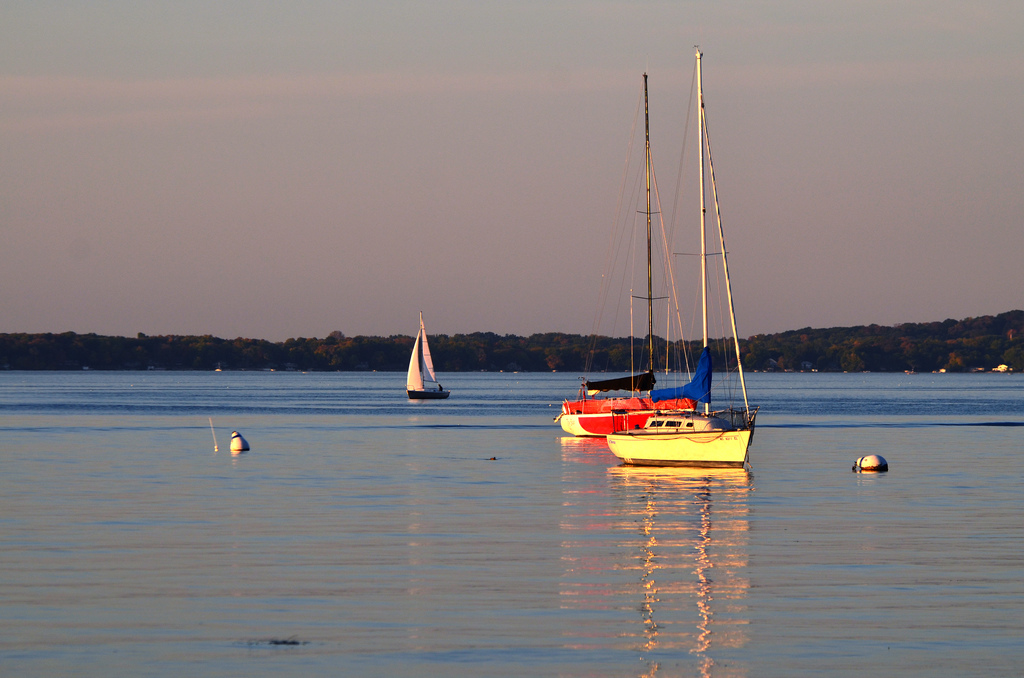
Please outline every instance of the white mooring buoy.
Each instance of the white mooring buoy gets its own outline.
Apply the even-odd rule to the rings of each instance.
[[[888,464],[884,457],[877,455],[869,455],[858,458],[851,469],[855,472],[888,472]]]
[[[238,453],[249,451],[250,448],[248,443],[242,435],[236,431],[232,431],[230,447],[232,454],[240,454]]]

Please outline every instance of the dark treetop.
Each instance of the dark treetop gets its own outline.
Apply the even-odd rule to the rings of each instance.
[[[134,338],[70,333],[55,334],[0,334],[0,369],[35,370],[98,369],[227,369],[362,370],[405,371],[414,339],[405,335],[347,337],[338,331],[324,338],[299,338],[277,343],[250,338],[223,339],[211,336],[147,336],[141,333]],[[1006,365],[1016,371],[1024,370],[1024,311],[1016,310],[997,315],[927,323],[909,323],[889,327],[876,325],[821,329],[808,328],[769,335],[754,335],[740,342],[746,370],[892,371],[965,371]],[[431,352],[437,372],[482,371],[517,371],[622,372],[630,370],[631,343],[637,352],[644,349],[644,338],[632,339],[552,333],[535,334],[527,337],[481,333],[430,336]],[[694,357],[700,353],[698,342],[677,342],[668,348],[660,337],[654,342],[657,355],[684,350]],[[731,346],[721,340],[713,342],[716,368],[736,360]],[[646,357],[633,354],[632,365],[646,365]]]

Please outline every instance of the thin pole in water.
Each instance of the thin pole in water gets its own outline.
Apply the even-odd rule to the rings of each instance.
[[[215,434],[214,428],[212,422],[212,417],[208,417],[210,425],[211,431],[212,436],[213,434],[214,446],[214,453],[218,452],[218,447]]]

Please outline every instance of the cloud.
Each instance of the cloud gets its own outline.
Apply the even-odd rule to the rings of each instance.
[[[37,132],[101,126],[145,125],[196,120],[213,120],[265,116],[332,99],[397,98],[475,94],[507,95],[528,93],[541,94],[563,91],[591,91],[618,87],[635,79],[636,74],[620,70],[593,70],[572,72],[438,73],[394,72],[284,76],[265,75],[227,78],[179,78],[131,80],[78,77],[0,77],[0,130],[8,132]]]
[[[773,88],[797,89],[832,86],[896,85],[909,88],[920,85],[973,81],[992,81],[1020,80],[1024,75],[1024,64],[991,56],[976,56],[964,58],[863,60],[859,61],[808,61],[797,63],[726,64],[716,67],[715,86],[746,90]]]
[[[613,90],[635,85],[637,72],[627,69],[597,68],[476,72],[450,72],[406,70],[312,74],[293,76],[266,74],[231,77],[136,79],[52,76],[0,76],[0,131],[26,133],[92,127],[172,124],[178,122],[210,121],[252,118],[292,112],[333,100],[395,99],[468,95],[554,95]],[[895,86],[903,87],[968,81],[1019,81],[1024,78],[1024,63],[988,55],[924,59],[867,57],[861,60],[813,60],[787,64],[784,57],[771,63],[711,63],[716,89],[762,90],[767,89],[811,89],[822,87]],[[660,88],[688,87],[692,72],[688,65],[656,72]]]

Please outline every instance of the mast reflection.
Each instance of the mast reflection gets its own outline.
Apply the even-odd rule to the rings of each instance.
[[[748,561],[748,495],[752,488],[750,474],[741,469],[647,469],[621,466],[609,469],[612,491],[620,495],[627,516],[639,509],[639,540],[641,553],[638,568],[644,597],[641,607],[645,635],[643,650],[648,653],[658,649],[685,649],[698,660],[701,675],[710,675],[715,664],[712,654],[713,643],[717,648],[742,646],[747,641],[744,599],[750,586],[745,571]]]
[[[600,614],[607,621],[586,630],[587,646],[635,650],[640,654],[645,675],[657,675],[663,664],[689,664],[702,675],[745,676],[748,668],[736,661],[716,665],[715,655],[747,644],[748,559],[749,495],[753,489],[752,476],[744,469],[702,469],[613,466],[597,445],[563,444],[563,459],[583,464],[565,469],[575,476],[573,496],[566,496],[563,529],[563,558],[569,568],[562,591],[564,606]],[[635,612],[614,616],[615,629],[607,628],[610,610]],[[598,474],[597,465],[604,463],[605,472]]]

